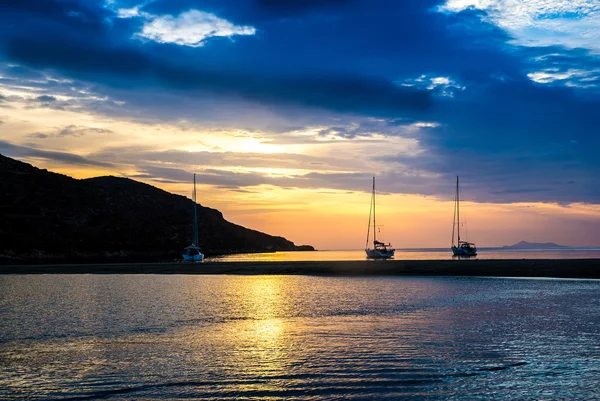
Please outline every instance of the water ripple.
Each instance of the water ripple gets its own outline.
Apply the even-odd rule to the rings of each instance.
[[[595,399],[600,375],[600,284],[580,281],[446,278],[386,277],[355,278],[275,276],[0,276],[0,399],[16,400],[155,399],[284,399],[301,400],[326,399]]]

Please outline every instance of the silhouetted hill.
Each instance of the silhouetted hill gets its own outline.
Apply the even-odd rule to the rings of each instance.
[[[525,241],[520,241],[519,243],[508,246],[503,246],[502,249],[546,249],[563,248],[567,248],[564,246],[549,242],[550,243],[532,243]]]
[[[152,186],[126,178],[108,176],[81,180],[37,168],[28,164],[0,155],[0,262],[5,263],[33,262],[37,261],[70,262],[112,260],[134,260],[145,261],[178,258],[180,250],[191,243],[193,202],[184,196],[172,194]],[[298,247],[284,238],[269,235],[228,222],[218,210],[198,205],[199,243],[207,254],[240,252],[287,251],[313,249],[309,246]]]

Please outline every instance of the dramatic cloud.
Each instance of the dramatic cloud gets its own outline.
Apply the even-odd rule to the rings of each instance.
[[[77,142],[77,152],[89,160],[128,166],[128,172],[178,183],[169,168],[207,173],[203,179],[228,188],[255,183],[307,188],[364,189],[363,180],[377,174],[389,192],[449,196],[454,175],[460,174],[473,198],[485,202],[600,202],[598,193],[600,169],[594,149],[598,148],[600,62],[597,42],[597,3],[580,1],[434,0],[391,2],[384,0],[273,1],[269,0],[191,1],[54,1],[29,0],[9,3],[0,17],[0,77],[3,111],[2,140],[29,148],[29,141],[52,146],[65,153]],[[25,123],[29,114],[52,121],[44,124]],[[87,126],[115,132],[92,132]],[[50,119],[54,114],[62,116],[61,123]],[[128,124],[120,133],[119,123]]]
[[[407,110],[426,110],[432,106],[430,95],[424,91],[399,87],[390,80],[358,72],[335,73],[312,69],[300,72],[286,72],[282,74],[272,74],[258,70],[248,70],[236,65],[235,69],[210,67],[205,60],[195,65],[181,65],[155,57],[129,45],[113,46],[67,39],[64,32],[56,32],[54,37],[49,34],[45,37],[16,35],[7,37],[4,49],[9,58],[35,68],[59,71],[64,75],[84,81],[101,80],[103,85],[120,90],[123,86],[141,88],[157,86],[164,90],[185,92],[186,96],[197,98],[240,99],[250,102],[280,106],[288,105],[321,108],[339,112],[373,115],[398,116]],[[54,41],[60,41],[60,47],[53,46]],[[75,30],[72,34],[76,38],[79,33]]]

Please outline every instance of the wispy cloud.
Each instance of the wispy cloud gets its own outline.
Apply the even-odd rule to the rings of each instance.
[[[409,87],[413,87],[421,89],[425,89],[431,91],[439,96],[448,97],[454,97],[456,93],[466,90],[466,86],[460,84],[449,77],[443,76],[432,76],[423,74],[417,78],[397,82],[400,86]]]
[[[514,43],[524,46],[546,46],[559,45],[568,48],[586,48],[600,53],[600,2],[587,0],[448,0],[438,10],[454,13],[470,9],[482,10],[486,12],[485,19],[505,30],[514,38]]]
[[[556,82],[556,81],[563,82],[568,86],[585,88],[588,87],[596,87],[600,86],[600,70],[587,70],[569,69],[562,71],[557,68],[548,68],[546,69],[529,73],[527,75],[531,80],[537,83],[546,84]]]
[[[28,146],[16,145],[6,141],[0,140],[0,153],[11,157],[26,158],[36,158],[54,161],[67,164],[87,166],[91,166],[111,168],[116,167],[111,163],[103,162],[90,159],[83,156],[67,152],[44,150]]]
[[[46,139],[51,137],[51,135],[50,134],[40,133],[33,133],[26,135],[27,138],[36,139]]]
[[[117,9],[117,14],[118,18],[131,18],[141,16],[140,11],[138,6],[130,8],[125,8]]]
[[[63,138],[66,137],[81,137],[88,134],[109,134],[113,132],[111,130],[103,128],[70,125],[59,129],[55,129],[54,132],[46,133],[37,132],[26,135],[26,137],[34,139]]]
[[[70,136],[76,136],[76,137],[85,135],[89,133],[106,134],[112,133],[112,131],[108,129],[103,128],[91,127],[85,127],[73,125],[69,125],[61,129],[57,132],[57,136],[61,137]]]

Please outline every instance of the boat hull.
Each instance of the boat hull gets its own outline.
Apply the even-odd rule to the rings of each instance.
[[[204,256],[204,255],[201,251],[201,250],[197,245],[193,244],[183,249],[182,256],[184,262],[199,263],[203,262]]]
[[[472,249],[467,249],[460,247],[453,246],[451,249],[453,253],[453,256],[457,256],[468,257],[477,256],[477,251]]]
[[[189,255],[184,254],[182,255],[184,262],[188,262],[199,263],[203,262],[204,256],[204,255],[200,253],[201,254]]]
[[[365,251],[368,259],[389,259],[393,258],[395,254],[395,250],[392,249],[383,251],[383,250],[370,249],[366,249]]]

